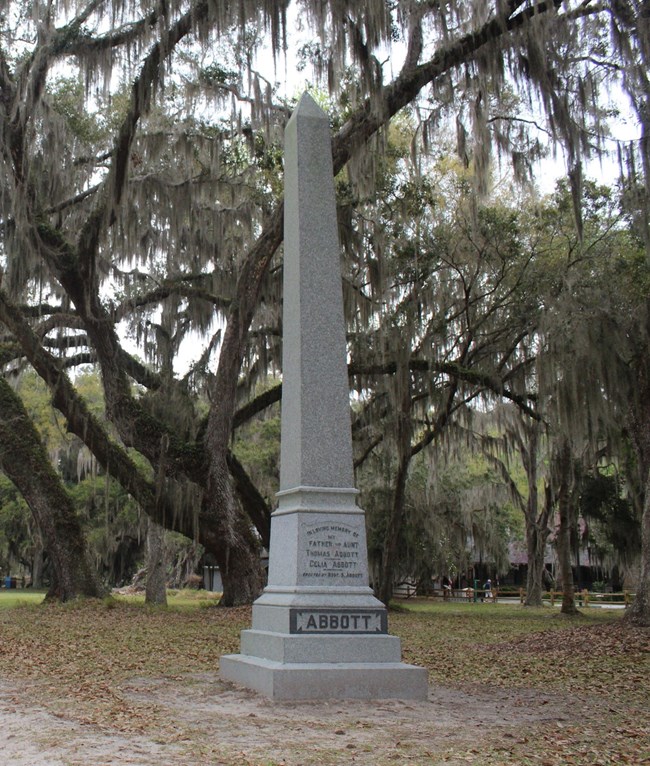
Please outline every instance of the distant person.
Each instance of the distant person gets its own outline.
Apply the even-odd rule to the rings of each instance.
[[[452,583],[449,577],[445,575],[442,579],[443,599],[449,599],[450,595],[451,595]]]
[[[493,596],[492,591],[492,586],[491,579],[487,579],[487,580],[484,585],[484,600],[488,600],[492,599]]]

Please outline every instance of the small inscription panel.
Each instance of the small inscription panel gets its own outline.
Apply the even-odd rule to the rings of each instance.
[[[367,575],[366,571],[362,537],[357,527],[341,522],[325,522],[327,523],[305,524],[302,529],[302,540],[303,550],[301,575],[304,580],[314,582],[327,582],[332,580],[352,584],[364,584],[364,579]]]
[[[384,609],[371,610],[363,609],[359,610],[341,609],[290,609],[290,634],[387,634],[387,615]]]

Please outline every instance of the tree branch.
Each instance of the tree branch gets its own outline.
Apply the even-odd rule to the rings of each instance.
[[[111,314],[115,322],[119,322],[135,309],[156,304],[173,295],[188,298],[200,299],[209,302],[219,309],[225,309],[230,305],[230,301],[201,288],[178,282],[165,281],[165,283],[150,291],[127,299],[112,309]]]
[[[129,109],[121,125],[115,142],[113,158],[104,187],[104,191],[93,213],[82,228],[78,244],[78,248],[84,269],[92,276],[94,270],[93,265],[102,231],[107,226],[112,224],[116,218],[128,177],[128,169],[132,146],[141,116],[148,110],[151,98],[161,76],[161,64],[172,52],[177,44],[192,31],[194,25],[208,15],[210,5],[207,0],[200,0],[168,29],[163,30],[160,40],[154,44],[144,61],[138,76],[132,86]]]
[[[403,68],[396,80],[383,88],[380,93],[365,102],[337,133],[332,142],[332,150],[334,173],[338,173],[357,150],[364,143],[399,111],[416,98],[422,88],[453,68],[462,64],[474,56],[487,44],[503,37],[508,33],[523,26],[532,19],[553,11],[561,5],[561,0],[544,0],[513,16],[511,12],[522,4],[513,0],[507,12],[499,15],[475,31],[439,51],[425,64]],[[214,389],[220,393],[214,397],[210,415],[210,446],[215,462],[225,462],[225,450],[230,436],[235,408],[237,380],[245,347],[246,335],[256,309],[263,278],[274,254],[282,241],[284,206],[281,201],[270,215],[260,236],[247,255],[239,276],[221,350]]]
[[[535,397],[529,395],[523,396],[506,388],[502,379],[481,371],[465,367],[460,364],[451,362],[437,362],[420,359],[411,359],[409,368],[413,371],[440,373],[446,374],[455,379],[482,386],[498,396],[508,399],[514,403],[531,418],[541,421],[541,416],[527,402]],[[348,371],[350,376],[360,375],[369,376],[376,375],[395,374],[397,365],[393,362],[385,362],[387,363],[362,365],[358,364],[351,364]]]
[[[134,496],[146,512],[153,514],[154,518],[161,518],[163,509],[157,499],[154,486],[143,477],[139,469],[124,450],[111,440],[95,416],[89,411],[85,402],[79,395],[57,360],[42,347],[39,340],[16,306],[12,304],[5,292],[0,289],[0,319],[13,333],[31,364],[50,389],[54,406],[65,416],[69,431],[79,437],[88,447],[105,470],[118,479],[124,488]]]

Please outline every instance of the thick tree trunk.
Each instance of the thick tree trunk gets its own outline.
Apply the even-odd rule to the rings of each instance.
[[[636,455],[638,467],[644,488],[643,509],[641,522],[642,534],[641,571],[635,599],[627,615],[627,619],[635,624],[645,626],[650,626],[650,364],[649,351],[646,347],[646,355],[639,363],[636,373],[635,399],[629,412],[629,424]],[[650,298],[646,304],[646,318],[645,337],[650,339]]]
[[[48,457],[47,453],[33,424],[19,397],[4,378],[0,377],[0,466],[17,487],[27,503],[41,532],[44,544],[54,569],[54,582],[48,593],[48,598],[57,598],[64,601],[80,596],[98,597],[103,594],[88,558],[84,535],[70,498],[66,492]]]
[[[571,558],[571,532],[573,517],[571,505],[572,494],[570,485],[571,467],[571,454],[569,444],[565,442],[560,453],[555,460],[560,478],[557,498],[559,517],[559,524],[556,542],[556,547],[560,569],[563,595],[561,611],[562,614],[574,615],[579,613],[575,603],[575,592]]]
[[[270,546],[270,533],[271,509],[233,453],[229,451],[227,455],[227,461],[229,470],[233,479],[239,500],[246,514],[254,525],[260,537],[261,544],[268,550]]]
[[[34,538],[34,550],[31,571],[31,584],[32,588],[37,589],[43,588],[44,553],[45,552],[40,531],[40,529],[36,529],[33,536]]]
[[[223,592],[220,606],[235,606],[252,603],[261,593],[264,581],[260,555],[260,547],[250,522],[243,513],[233,494],[231,479],[224,455],[224,461],[219,465],[212,461],[209,477],[207,517],[212,519],[213,526],[209,549],[215,555],[221,574],[223,586]]]
[[[536,524],[528,524],[526,531],[528,563],[525,606],[542,607],[542,597],[545,565],[544,564],[546,544],[548,536],[548,529],[541,528]]]
[[[393,594],[395,567],[398,556],[398,541],[404,518],[405,494],[409,463],[407,459],[401,461],[397,473],[395,489],[382,549],[380,577],[379,583],[376,593],[377,598],[387,606]]]
[[[145,603],[167,606],[166,575],[166,564],[164,538],[164,528],[149,518],[147,529],[146,552],[146,564],[147,574],[145,594]]]
[[[637,587],[635,600],[628,611],[627,618],[632,623],[643,626],[650,626],[650,470],[646,476],[644,501],[642,521],[642,546],[640,579]]]
[[[377,590],[377,596],[387,607],[393,594],[395,568],[397,560],[399,537],[404,521],[405,497],[408,472],[412,454],[411,438],[412,434],[411,413],[411,385],[408,358],[404,358],[398,366],[395,378],[397,392],[396,401],[398,405],[396,430],[398,466],[394,493],[383,543],[379,588]]]
[[[226,607],[245,605],[253,602],[260,594],[264,585],[264,581],[259,554],[253,555],[251,546],[247,544],[240,548],[230,545],[222,552],[227,556],[225,560],[221,554],[217,556],[222,578],[223,592],[219,605]]]

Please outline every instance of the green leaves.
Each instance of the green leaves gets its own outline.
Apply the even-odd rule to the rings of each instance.
[[[106,126],[100,116],[95,114],[89,109],[83,84],[80,79],[74,79],[69,77],[57,79],[52,86],[50,97],[54,111],[64,118],[71,135],[85,144],[97,143],[106,138]]]

